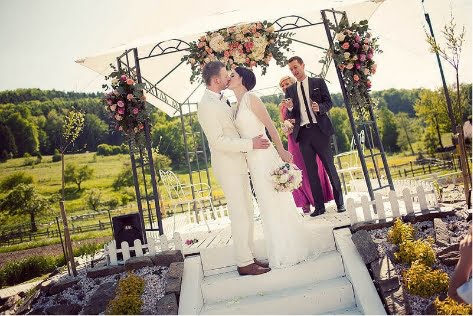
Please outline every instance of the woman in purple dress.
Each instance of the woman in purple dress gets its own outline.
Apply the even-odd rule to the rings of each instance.
[[[302,207],[304,214],[310,214],[310,205],[315,207],[314,198],[312,195],[308,175],[307,177],[307,172],[299,146],[292,136],[292,132],[290,129],[287,134],[288,142],[288,151],[293,154],[293,162],[302,172],[302,186],[298,189],[293,191],[292,193],[297,207]],[[318,169],[318,174],[319,176],[324,198],[324,203],[334,199],[331,184],[325,169],[318,155],[316,158]],[[289,76],[285,76],[280,80],[279,85],[285,94],[286,88],[295,83],[295,79]],[[279,107],[281,117],[283,122],[287,119],[286,114],[287,109],[281,103]]]

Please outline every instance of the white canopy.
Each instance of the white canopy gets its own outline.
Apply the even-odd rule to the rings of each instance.
[[[116,58],[128,49],[137,48],[139,57],[148,56],[155,46],[159,43],[161,48],[174,47],[179,40],[189,43],[197,39],[206,32],[238,24],[265,20],[274,21],[282,17],[287,17],[285,23],[294,23],[299,16],[312,23],[322,22],[320,10],[334,8],[340,11],[346,11],[349,21],[357,21],[370,18],[383,0],[347,0],[343,1],[325,0],[301,0],[294,2],[279,0],[270,1],[271,9],[265,3],[255,4],[251,0],[231,1],[225,1],[225,8],[222,8],[222,1],[214,7],[211,2],[217,2],[216,0],[204,1],[209,10],[207,15],[194,16],[190,18],[188,23],[182,23],[182,19],[176,18],[176,24],[157,34],[152,34],[99,54],[79,59],[76,62],[102,75],[108,75],[111,71],[109,64],[116,64]],[[190,111],[195,111],[197,102],[201,99],[205,87],[197,82],[190,84],[191,69],[189,64],[183,63],[175,69],[187,51],[180,51],[140,60],[140,68],[142,77],[155,85],[159,80],[157,87],[178,103],[190,102]],[[277,86],[280,78],[290,74],[287,67],[281,68],[272,61],[265,76],[261,76],[260,68],[256,67],[257,84],[254,90],[261,95],[270,95],[278,91]],[[290,47],[292,51],[288,56],[297,55],[303,58],[306,65],[306,69],[314,73],[320,73],[321,65],[319,61],[324,55],[322,49],[293,41]],[[324,27],[320,25],[312,26],[291,30],[294,34],[293,39],[328,49],[328,42]],[[175,108],[148,93],[147,98],[148,102],[171,116],[179,115]],[[326,75],[329,88],[338,86],[338,80],[333,66]],[[153,13],[151,18],[159,20],[159,14],[163,15],[167,12]],[[176,6],[183,5],[177,0],[173,0]],[[189,110],[186,104],[183,108],[184,114]],[[230,91],[227,95],[231,100],[233,96]],[[140,8],[140,12],[146,12],[145,8]],[[252,8],[246,10],[241,8]]]

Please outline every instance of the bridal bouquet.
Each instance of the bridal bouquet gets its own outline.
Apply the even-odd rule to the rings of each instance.
[[[302,173],[300,169],[296,165],[288,163],[284,163],[271,172],[271,176],[274,185],[274,189],[279,192],[291,192],[296,189],[300,187],[302,182]]]

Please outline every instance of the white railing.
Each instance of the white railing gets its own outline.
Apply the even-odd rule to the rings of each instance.
[[[405,187],[402,191],[402,195],[398,196],[396,191],[389,191],[388,196],[383,196],[380,192],[375,192],[375,201],[369,201],[368,196],[361,196],[361,202],[357,203],[353,198],[348,198],[346,203],[351,225],[361,222],[370,222],[378,220],[390,220],[401,216],[401,208],[405,210],[406,214],[413,213],[420,211],[424,213],[433,210],[439,210],[438,201],[436,197],[436,192],[433,188],[426,191],[422,185],[417,185],[415,188],[415,192],[411,192],[412,187]],[[414,200],[418,205],[418,209],[415,210],[414,205]],[[357,208],[361,208],[363,213],[357,213]],[[387,203],[387,207],[385,207],[385,203]]]
[[[150,236],[147,237],[148,243],[143,245],[139,239],[135,239],[133,247],[131,247],[125,240],[121,244],[121,249],[117,249],[115,240],[113,240],[104,246],[104,253],[107,259],[107,265],[113,265],[111,266],[122,264],[131,257],[130,250],[135,252],[135,257],[154,256],[157,252],[169,250],[171,249],[170,244],[172,244],[174,250],[183,250],[182,240],[179,233],[175,232],[172,239],[168,240],[165,234],[156,239]],[[118,254],[122,253],[122,260],[118,260]]]

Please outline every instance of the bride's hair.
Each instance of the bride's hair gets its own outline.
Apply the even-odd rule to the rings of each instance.
[[[256,78],[252,70],[249,69],[244,67],[236,67],[235,70],[242,78],[242,83],[245,88],[249,91],[253,89],[255,87],[256,83]]]

